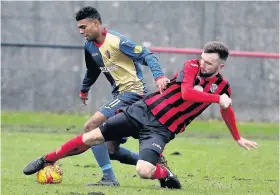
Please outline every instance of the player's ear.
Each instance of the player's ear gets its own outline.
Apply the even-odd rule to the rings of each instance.
[[[223,69],[224,68],[224,64],[220,64],[220,69]]]
[[[96,27],[100,24],[99,23],[97,19],[93,19],[92,21],[92,25],[95,27]]]

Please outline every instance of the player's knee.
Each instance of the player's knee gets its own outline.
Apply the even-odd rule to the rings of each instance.
[[[118,144],[113,142],[114,141],[111,141],[107,142],[107,144],[108,152],[110,156],[110,157],[115,155],[116,153],[119,149],[119,145]]]
[[[85,133],[90,131],[90,125],[87,123],[85,123],[84,125],[84,129],[83,127]]]
[[[116,149],[115,147],[108,147],[108,152],[110,156],[115,154],[117,150]]]
[[[92,146],[93,145],[99,144],[104,142],[104,138],[99,128],[97,128],[93,130],[84,134],[83,137],[83,142],[88,145]]]
[[[111,160],[117,160],[121,162],[123,160],[121,159],[120,158],[119,152],[115,149],[109,149],[108,147],[108,151],[110,159]]]
[[[140,177],[144,178],[145,179],[151,178],[154,171],[154,165],[153,165],[150,163],[142,160],[138,160],[136,167],[136,171]]]

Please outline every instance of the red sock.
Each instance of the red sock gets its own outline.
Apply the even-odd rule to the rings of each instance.
[[[90,148],[90,146],[89,146],[84,143],[83,144],[82,138],[83,134],[80,135],[70,140],[64,144],[59,148],[56,151],[48,153],[45,157],[46,160],[52,162],[54,162],[60,159],[68,156],[77,155],[84,152]]]
[[[167,177],[168,176],[168,172],[165,167],[162,167],[158,164],[156,164],[156,169],[153,175],[152,174],[152,179],[162,179]]]

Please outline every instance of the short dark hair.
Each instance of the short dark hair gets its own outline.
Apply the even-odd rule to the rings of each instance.
[[[204,53],[217,53],[219,55],[220,59],[221,59],[226,61],[229,55],[229,51],[227,46],[224,43],[216,41],[214,41],[207,43],[204,47]]]
[[[88,6],[86,7],[84,7],[79,10],[76,14],[76,21],[82,20],[86,18],[96,19],[99,20],[100,24],[102,24],[101,17],[99,13],[94,7]]]

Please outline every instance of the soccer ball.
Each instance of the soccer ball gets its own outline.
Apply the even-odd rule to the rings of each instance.
[[[45,167],[39,171],[37,172],[36,177],[36,181],[40,184],[58,184],[62,182],[63,171],[62,170],[60,166],[57,163],[53,165],[49,165]]]

